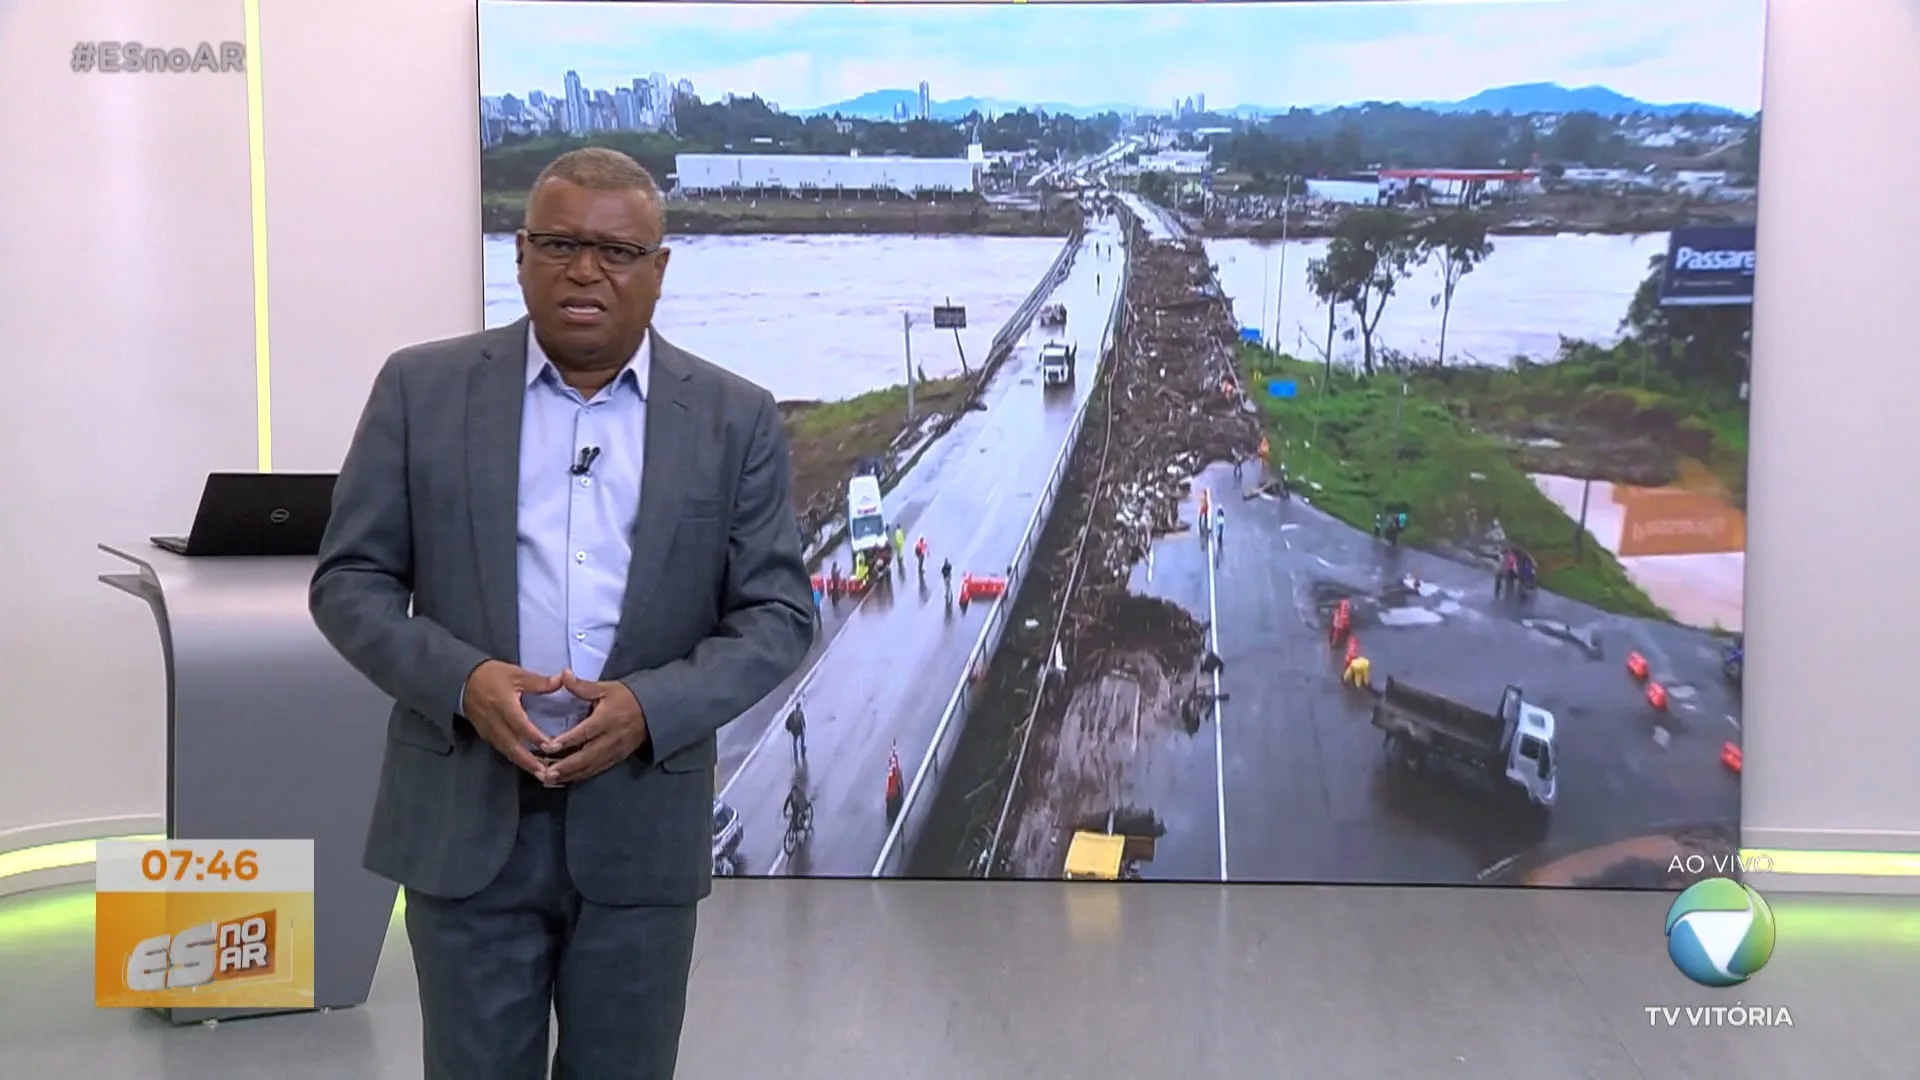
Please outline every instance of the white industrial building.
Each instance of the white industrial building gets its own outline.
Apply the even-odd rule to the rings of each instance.
[[[979,174],[985,159],[800,155],[682,154],[676,156],[676,190],[689,194],[780,191],[824,193],[884,193],[908,196],[971,193],[979,191]]]
[[[1122,171],[1133,174],[1150,173],[1159,173],[1186,176],[1200,176],[1211,168],[1211,152],[1204,150],[1192,151],[1163,150],[1155,153],[1139,155],[1136,164]]]

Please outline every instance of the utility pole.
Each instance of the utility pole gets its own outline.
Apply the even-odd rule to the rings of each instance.
[[[962,367],[963,376],[970,376],[971,372],[964,353],[964,349],[959,328],[955,326],[953,333],[956,347]],[[946,296],[945,301],[946,305],[952,306],[951,296]]]
[[[1584,538],[1587,532],[1587,524],[1589,505],[1592,486],[1592,481],[1590,477],[1583,481],[1583,488],[1580,512],[1573,539],[1576,558],[1583,556],[1584,552]]]
[[[911,348],[911,312],[902,311],[903,339],[905,350],[906,402],[906,418],[909,425],[916,420],[915,395],[915,382]]]
[[[1275,326],[1274,341],[1278,341],[1283,317],[1286,276],[1287,247],[1289,234],[1292,175],[1283,177],[1283,225],[1279,263],[1279,276],[1278,293],[1275,299]]]

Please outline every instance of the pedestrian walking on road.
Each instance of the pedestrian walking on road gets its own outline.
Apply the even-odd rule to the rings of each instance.
[[[803,761],[807,755],[806,734],[806,721],[800,701],[796,699],[793,707],[785,720],[785,728],[791,738],[793,758],[796,762]]]
[[[1224,540],[1224,507],[1214,509],[1214,540],[1216,548],[1222,547]]]

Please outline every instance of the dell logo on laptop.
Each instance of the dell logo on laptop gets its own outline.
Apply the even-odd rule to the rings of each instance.
[[[276,508],[269,513],[269,521],[276,525],[285,524],[290,520],[291,516],[290,512],[284,508]]]

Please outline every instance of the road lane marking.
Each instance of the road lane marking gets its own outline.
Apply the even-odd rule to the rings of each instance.
[[[1137,754],[1140,732],[1140,725],[1143,690],[1142,686],[1136,682],[1136,691],[1132,727],[1132,753]]]
[[[1216,761],[1215,765],[1220,869],[1220,881],[1228,881],[1226,810],[1224,785],[1223,710],[1219,699],[1220,687],[1220,676],[1217,668],[1212,674],[1213,706],[1216,749]],[[1207,558],[1209,625],[1210,651],[1217,656],[1220,652],[1217,607],[1217,590],[1214,558]]]

